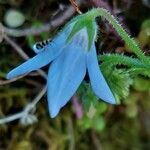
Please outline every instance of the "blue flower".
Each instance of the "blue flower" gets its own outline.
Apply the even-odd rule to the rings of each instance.
[[[36,44],[33,48],[37,55],[11,71],[8,73],[7,78],[10,79],[30,72],[38,69],[52,62],[50,66],[49,66],[47,83],[48,85],[48,106],[50,114],[52,118],[56,116],[59,112],[62,107],[67,103],[76,91],[79,86],[84,78],[87,71],[89,76],[92,88],[96,95],[104,101],[112,104],[116,103],[114,96],[111,91],[99,68],[96,52],[95,43],[94,45],[95,36],[91,45],[89,48],[89,40],[88,33],[86,27],[82,28],[76,32],[70,41],[66,42],[68,37],[72,30],[75,23],[71,23],[65,27],[52,42],[46,41],[46,43]]]

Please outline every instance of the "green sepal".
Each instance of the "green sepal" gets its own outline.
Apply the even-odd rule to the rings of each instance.
[[[90,50],[93,43],[96,38],[96,33],[97,29],[96,24],[94,21],[92,22],[93,21],[89,22],[90,23],[86,25],[87,32],[88,36],[88,50]]]
[[[84,21],[80,20],[82,21],[78,21],[75,23],[71,32],[67,38],[67,43],[70,42],[77,32],[79,32],[83,27],[84,29]]]
[[[88,37],[88,51],[90,50],[93,42],[94,42],[96,35],[97,27],[95,21],[93,19],[89,18],[87,14],[86,15],[82,15],[81,18],[80,16],[74,25],[72,30],[67,39],[67,43],[70,42],[77,32],[78,33],[81,29],[86,28],[87,33]]]

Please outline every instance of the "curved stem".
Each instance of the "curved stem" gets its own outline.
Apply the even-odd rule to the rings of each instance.
[[[112,25],[119,35],[126,43],[132,50],[137,56],[142,61],[145,63],[150,65],[150,63],[149,58],[146,57],[139,47],[135,41],[135,40],[132,39],[122,27],[116,19],[105,9],[101,8],[96,8],[98,9],[93,9],[90,14],[91,16],[91,17],[95,18],[99,16],[103,17]]]
[[[100,61],[103,61],[102,66],[105,67],[110,66],[114,66],[119,64],[128,66],[129,67],[145,68],[146,68],[146,65],[139,60],[135,58],[132,58],[127,56],[115,54],[106,54],[102,55],[98,57]]]

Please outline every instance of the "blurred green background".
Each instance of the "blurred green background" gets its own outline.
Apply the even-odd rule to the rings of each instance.
[[[0,126],[0,150],[150,150],[150,81],[148,77],[140,76],[134,78],[130,91],[120,98],[121,104],[116,106],[112,106],[97,100],[88,83],[88,76],[78,90],[75,97],[82,108],[83,114],[78,119],[74,102],[69,102],[61,111],[55,119],[51,119],[48,113],[46,96],[40,100],[35,113],[39,121],[31,125],[21,125],[18,120]],[[5,40],[0,43],[0,118],[19,112],[36,96],[45,83],[45,80],[37,74],[33,75],[29,75],[14,82],[7,84],[2,84],[8,71],[24,61]],[[24,0],[0,0],[0,20],[4,27],[15,29],[23,29],[33,27],[41,28],[46,23],[56,19],[61,21],[63,17],[62,13],[71,7],[69,1],[61,0],[32,0],[28,1]],[[103,7],[109,10],[112,14],[116,16],[128,33],[138,41],[142,49],[146,55],[150,55],[150,0],[81,0],[79,6],[82,12],[85,12],[91,8],[96,7]],[[103,20],[99,24],[99,29],[100,33],[96,45],[97,45],[98,53],[124,53],[125,55],[132,56],[131,50],[124,44],[113,29]],[[58,31],[67,21],[65,19],[61,24],[56,27],[54,26],[52,31],[44,32],[39,35],[30,35],[18,37],[11,37],[11,39],[21,47],[30,57],[34,56],[31,46],[37,41],[43,40],[54,36]],[[0,29],[0,41],[3,37],[2,34],[3,33]],[[70,15],[70,18],[78,14]],[[45,67],[43,71],[47,71],[47,67]]]

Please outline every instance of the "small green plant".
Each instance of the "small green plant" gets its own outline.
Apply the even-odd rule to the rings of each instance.
[[[48,106],[51,117],[55,117],[59,112],[61,108],[65,105],[73,95],[81,83],[85,76],[87,69],[90,79],[91,85],[95,94],[101,99],[108,103],[113,104],[120,103],[120,100],[127,97],[129,93],[129,88],[132,84],[135,77],[140,74],[150,78],[150,58],[143,53],[134,39],[132,39],[113,16],[106,10],[102,8],[97,8],[80,15],[71,20],[55,38],[51,41],[47,40],[39,43],[37,43],[33,46],[33,50],[38,54],[7,74],[7,78],[10,79],[30,72],[38,69],[52,62],[49,68],[47,81],[48,89]],[[111,24],[120,36],[125,42],[135,55],[132,57],[116,54],[106,54],[99,57],[99,61],[103,62],[101,63],[100,68],[97,59],[95,43],[97,36],[97,25],[95,20],[97,16],[103,17]],[[37,102],[34,104],[32,104],[32,108],[34,107]],[[105,77],[104,79],[103,74]],[[105,78],[107,81],[106,83]]]

